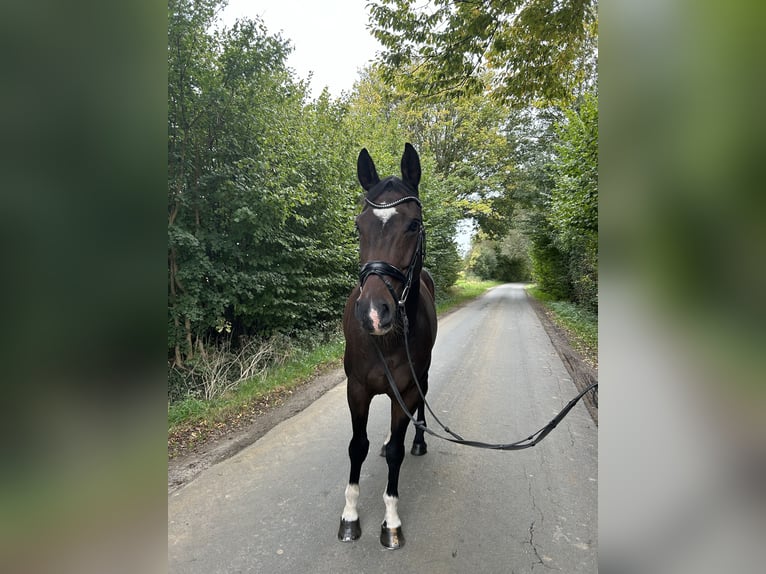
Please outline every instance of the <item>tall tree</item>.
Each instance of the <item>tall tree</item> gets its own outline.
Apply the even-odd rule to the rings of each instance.
[[[585,94],[571,109],[565,110],[565,118],[556,126],[560,142],[555,146],[556,160],[552,165],[552,173],[555,184],[548,202],[548,220],[553,229],[557,242],[569,256],[570,275],[576,300],[592,310],[596,310],[598,302],[598,109],[597,95],[593,92]]]
[[[353,162],[348,144],[343,139],[344,105],[335,105],[326,98],[307,104],[307,85],[294,79],[285,62],[290,45],[279,37],[270,35],[259,21],[242,20],[229,29],[217,30],[212,26],[219,3],[200,0],[173,0],[169,5],[168,57],[169,97],[168,130],[168,243],[169,349],[174,363],[183,364],[224,332],[247,336],[262,336],[304,328],[336,316],[342,308],[343,296],[353,279],[353,248],[351,244],[350,185]]]
[[[493,94],[503,101],[515,104],[570,102],[580,86],[591,82],[595,75],[597,23],[597,0],[432,0],[425,2],[406,0],[380,0],[371,4],[372,32],[385,48],[382,56],[388,78],[408,85],[413,91],[428,97],[475,91],[484,87],[480,76],[489,71],[493,76]]]
[[[447,288],[456,280],[461,264],[455,244],[456,224],[462,218],[474,218],[489,233],[500,236],[507,231],[509,218],[512,212],[510,199],[515,185],[513,146],[508,134],[508,111],[484,94],[478,93],[462,97],[425,101],[386,81],[376,65],[364,71],[351,102],[350,118],[362,129],[352,129],[362,140],[384,148],[375,151],[376,161],[393,166],[397,166],[403,142],[408,140],[418,148],[424,165],[424,202],[429,214],[429,259],[437,276],[437,286],[441,289]]]
[[[405,141],[414,144],[418,150],[423,168],[423,177],[420,184],[420,195],[424,209],[424,220],[427,230],[425,264],[434,276],[438,295],[452,285],[457,278],[460,266],[460,259],[455,241],[456,224],[463,212],[454,188],[444,184],[444,179],[438,172],[438,163],[432,150],[423,138],[423,133],[413,120],[413,112],[407,99],[383,79],[374,67],[364,71],[350,99],[347,134],[362,146],[367,147],[375,159],[379,173],[398,173],[402,151]]]

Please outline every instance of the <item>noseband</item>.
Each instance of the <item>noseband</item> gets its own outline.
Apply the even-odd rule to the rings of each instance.
[[[362,265],[359,276],[360,280],[360,286],[362,287],[370,275],[378,275],[386,286],[396,304],[398,309],[403,309],[413,282],[414,272],[418,257],[422,262],[425,255],[425,230],[421,222],[418,234],[417,243],[407,270],[406,274],[398,268],[385,261],[377,260],[368,261]],[[406,196],[392,202],[383,204],[374,203],[365,197],[365,202],[376,209],[387,209],[408,201],[414,201],[422,209],[422,204],[416,196]],[[387,277],[391,277],[404,285],[401,296],[399,297]]]

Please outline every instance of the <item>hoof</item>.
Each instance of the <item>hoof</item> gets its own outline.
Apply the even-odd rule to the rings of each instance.
[[[387,528],[386,523],[382,523],[380,541],[383,546],[388,549],[398,549],[403,547],[405,543],[405,538],[404,538],[401,526],[394,528]]]
[[[411,454],[415,456],[421,456],[427,454],[427,447],[426,443],[413,443],[411,451]]]
[[[341,519],[338,534],[338,539],[343,542],[350,542],[358,539],[361,535],[360,519],[353,521],[345,521],[342,517]]]

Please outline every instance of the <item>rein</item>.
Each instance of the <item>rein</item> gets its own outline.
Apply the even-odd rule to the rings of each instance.
[[[451,438],[435,431],[416,420],[406,406],[388,366],[377,343],[373,338],[375,349],[382,364],[391,389],[396,399],[403,411],[412,422],[415,427],[433,436],[454,443],[479,448],[495,450],[521,450],[533,447],[544,439],[561,421],[572,409],[582,397],[590,391],[598,387],[598,383],[591,384],[576,396],[546,425],[528,437],[512,443],[487,443],[479,441],[467,440],[443,424],[435,414],[426,400],[418,380],[415,374],[408,343],[406,314],[405,319],[405,345],[409,364],[417,389],[424,404],[433,418]]]
[[[414,369],[409,343],[409,320],[406,312],[405,305],[412,284],[417,257],[423,258],[425,254],[424,243],[424,228],[421,224],[418,236],[418,241],[406,274],[396,267],[384,261],[370,261],[365,263],[360,270],[360,285],[362,285],[370,275],[377,275],[384,282],[397,306],[397,311],[402,316],[405,348],[411,373],[421,399],[433,418],[449,436],[436,432],[417,420],[406,406],[375,337],[372,337],[372,341],[383,368],[393,394],[399,405],[415,427],[435,437],[454,443],[483,449],[502,450],[521,450],[533,447],[544,439],[564,418],[584,395],[598,387],[597,382],[590,385],[573,398],[548,424],[526,438],[510,443],[487,443],[479,441],[467,440],[442,423],[433,411],[426,399]],[[422,210],[422,203],[414,196],[406,196],[392,202],[384,204],[377,204],[365,198],[366,202],[375,209],[382,209],[393,207],[407,201],[415,201]],[[401,297],[397,296],[386,276],[390,276],[404,285]]]

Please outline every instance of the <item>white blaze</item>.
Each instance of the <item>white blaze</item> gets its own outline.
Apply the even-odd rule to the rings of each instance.
[[[384,226],[390,218],[398,212],[394,206],[389,208],[385,208],[373,209],[373,212],[382,222]]]

